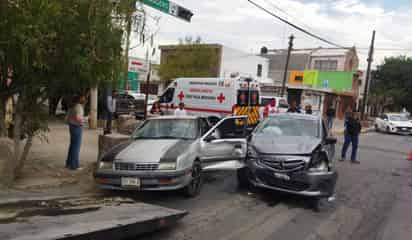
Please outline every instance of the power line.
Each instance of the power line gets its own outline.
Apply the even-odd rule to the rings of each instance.
[[[297,20],[295,16],[290,14],[285,10],[281,8],[277,5],[272,2],[273,1],[267,0],[263,0],[274,8],[283,13],[287,16],[288,16],[301,24],[307,28],[313,31],[313,29],[309,26],[304,23],[298,19]]]
[[[286,20],[282,18],[270,11],[258,4],[251,0],[248,0],[250,3],[254,5],[258,8],[262,10],[276,18],[285,23],[302,32],[310,36],[333,46],[341,48],[345,48],[345,47],[327,40],[308,31]]]

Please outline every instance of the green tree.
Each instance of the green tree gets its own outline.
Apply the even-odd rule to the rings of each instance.
[[[393,57],[385,58],[384,63],[377,67],[377,71],[374,75],[375,82],[371,91],[372,96],[380,100],[376,103],[385,106],[388,110],[397,111],[404,107],[411,111],[412,111],[412,58],[403,56]]]
[[[185,37],[185,40],[179,39],[180,44],[167,54],[166,59],[162,59],[159,70],[160,77],[165,81],[168,82],[173,79],[179,77],[213,77],[213,72],[216,71],[218,60],[218,53],[216,49],[204,44],[201,44],[201,40],[198,36],[194,41],[192,37]]]
[[[40,136],[47,130],[48,110],[45,104],[47,100],[54,96],[64,93],[85,93],[89,88],[107,81],[113,81],[119,74],[121,63],[122,39],[123,29],[113,21],[113,16],[116,11],[115,6],[109,1],[92,0],[88,1],[78,0],[30,0],[9,0],[0,2],[0,136],[7,136],[4,122],[5,116],[5,101],[14,98],[13,136],[15,157],[11,163],[14,175],[18,175],[29,152],[34,137]]]

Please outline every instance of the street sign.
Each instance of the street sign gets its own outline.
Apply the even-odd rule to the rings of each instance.
[[[147,5],[160,11],[176,17],[186,21],[190,22],[193,15],[193,14],[190,10],[183,7],[175,3],[168,0],[142,0],[143,4]],[[139,2],[135,3],[138,4]]]

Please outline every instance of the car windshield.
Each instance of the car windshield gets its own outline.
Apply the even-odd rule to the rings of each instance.
[[[389,116],[389,120],[392,121],[409,121],[409,120],[406,116],[402,115],[391,115],[393,116]]]
[[[300,118],[293,116],[280,115],[278,116],[270,117],[268,118],[258,126],[255,132],[257,134],[269,134],[273,136],[297,136],[318,137],[320,136],[319,131],[319,125],[320,127],[319,121],[314,119]]]
[[[193,119],[153,119],[145,121],[147,122],[133,134],[133,138],[138,139],[146,138],[155,139],[171,138],[172,139],[195,139],[198,134],[198,129],[196,121]]]

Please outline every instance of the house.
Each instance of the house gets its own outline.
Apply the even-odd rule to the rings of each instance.
[[[357,70],[359,62],[355,48],[316,48],[312,49],[296,49],[291,52],[290,61],[287,73],[286,80],[288,102],[295,102],[302,105],[311,104],[315,110],[319,111],[325,114],[327,108],[332,107],[337,109],[337,118],[343,118],[345,111],[349,108],[356,107],[359,89],[358,74]],[[269,67],[269,78],[273,79],[273,82],[269,84],[261,84],[262,94],[269,95],[275,95],[279,94],[284,76],[284,72],[286,61],[287,51],[283,49],[279,50],[269,50],[265,49],[260,55],[268,58],[270,62]]]
[[[218,77],[223,78],[230,77],[232,74],[237,73],[242,76],[246,76],[254,78],[261,82],[271,83],[273,81],[268,78],[269,60],[270,59],[227,47],[220,44],[199,44],[203,49],[207,49],[215,54],[215,59],[212,67],[204,66],[208,72],[207,76],[202,77]],[[181,49],[182,45],[164,45],[159,47],[161,51],[161,65],[169,61],[173,61],[173,58],[177,51]],[[196,51],[189,48],[186,51]],[[161,80],[168,81],[172,79],[163,79]],[[185,77],[184,75],[179,77]]]

